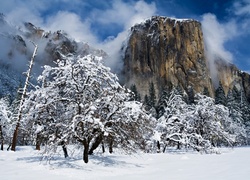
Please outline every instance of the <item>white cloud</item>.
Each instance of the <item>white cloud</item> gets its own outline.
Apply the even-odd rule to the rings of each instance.
[[[57,14],[46,19],[46,23],[42,25],[48,30],[55,31],[59,30],[63,30],[68,33],[69,33],[70,36],[79,41],[81,41],[88,42],[92,44],[96,44],[97,42],[97,37],[92,33],[91,29],[91,25],[88,19],[84,20],[81,19],[77,14],[69,12],[63,11],[59,11]]]
[[[133,26],[133,25],[142,21],[146,18],[148,18],[153,15],[156,11],[156,7],[155,3],[151,3],[149,4],[144,1],[140,0],[140,1],[130,3],[126,3],[120,0],[116,1],[113,1],[112,6],[112,8],[103,11],[101,10],[97,10],[92,13],[92,17],[96,18],[96,21],[103,24],[115,24],[120,25],[126,28]]]
[[[103,11],[96,11],[91,14],[95,17],[97,17],[96,21],[107,25],[116,24],[122,26],[123,30],[114,37],[105,41],[100,44],[99,45],[100,48],[104,49],[110,56],[109,61],[106,63],[113,69],[120,70],[122,67],[122,62],[120,58],[119,57],[119,51],[120,53],[122,43],[125,41],[128,36],[129,31],[129,28],[137,23],[139,23],[148,18],[149,18],[156,13],[156,7],[154,3],[149,4],[143,1],[138,1],[135,3],[125,3],[122,1],[114,1],[111,9],[106,10],[102,12]]]
[[[236,1],[233,6],[234,12],[237,16],[238,15],[250,14],[250,0],[243,0],[239,1]]]
[[[95,8],[87,9],[90,11],[88,16],[82,17],[78,14],[79,6],[84,7],[88,7],[88,3],[77,0],[57,0],[53,1],[47,0],[42,1],[26,0],[20,1],[12,0],[8,0],[1,5],[0,9],[8,18],[12,22],[19,25],[24,22],[30,22],[39,27],[52,31],[63,30],[65,31],[78,41],[88,42],[92,46],[103,49],[108,53],[111,57],[108,63],[111,67],[117,67],[116,63],[120,64],[119,62],[118,53],[123,42],[127,37],[129,28],[134,24],[139,23],[155,14],[157,9],[155,3],[148,3],[142,0],[138,1],[134,1],[112,0],[109,8],[96,10]],[[99,27],[99,28],[117,25],[121,31],[116,34],[112,38],[108,38],[103,41],[98,39],[98,35],[94,32],[92,28],[97,22]],[[57,5],[64,8],[56,11]],[[51,11],[50,14],[44,14],[47,16],[41,15],[47,11]]]
[[[238,33],[237,26],[236,22],[233,20],[226,23],[220,23],[217,19],[215,15],[209,13],[202,16],[202,28],[203,30],[205,43],[207,52],[211,60],[213,61],[217,58],[218,58],[231,62],[233,61],[233,56],[230,52],[226,50],[224,46],[226,42],[239,35]]]
[[[215,65],[215,61],[219,59],[232,63],[234,58],[232,53],[225,49],[225,43],[227,42],[238,35],[237,25],[235,21],[233,20],[226,23],[220,23],[217,19],[215,15],[210,13],[208,14],[204,14],[202,18],[202,26],[204,38],[206,54],[210,67],[210,71],[212,79],[215,84],[217,83],[217,71]]]

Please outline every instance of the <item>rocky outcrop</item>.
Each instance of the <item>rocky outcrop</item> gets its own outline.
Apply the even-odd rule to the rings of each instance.
[[[128,86],[135,84],[142,95],[147,94],[149,84],[153,82],[158,95],[165,87],[165,85],[171,83],[174,87],[179,85],[185,90],[191,86],[195,92],[203,92],[204,88],[208,89],[211,95],[213,95],[213,88],[207,66],[204,50],[203,36],[200,22],[193,20],[182,20],[156,16],[140,24],[138,24],[131,28],[131,34],[125,48],[124,65],[124,69],[123,73],[125,78],[125,84]]]
[[[241,91],[243,91],[247,98],[250,103],[250,75],[247,73],[240,70],[234,65],[221,60],[217,60],[216,63],[217,76],[218,82],[220,81],[222,85],[226,95],[227,95],[228,91],[234,87],[234,86],[238,89],[239,93]],[[216,81],[215,84],[217,83]]]

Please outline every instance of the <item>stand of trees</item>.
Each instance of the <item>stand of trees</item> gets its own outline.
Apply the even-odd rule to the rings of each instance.
[[[249,104],[243,92],[234,87],[226,97],[222,87],[217,88],[215,100],[209,97],[208,89],[204,89],[204,95],[196,94],[190,85],[185,93],[180,86],[174,87],[170,85],[160,96],[160,101],[156,103],[156,93],[153,82],[149,84],[149,94],[144,97],[144,105],[140,103],[141,97],[135,85],[131,86],[131,91],[118,84],[118,79],[108,68],[104,66],[100,57],[90,55],[81,57],[70,54],[59,59],[55,67],[45,66],[43,72],[38,79],[39,85],[26,93],[21,107],[22,111],[19,127],[19,136],[17,136],[17,144],[34,145],[38,151],[43,145],[44,153],[48,158],[55,153],[58,147],[63,148],[64,156],[68,158],[67,145],[75,145],[83,147],[83,162],[88,163],[90,154],[91,156],[100,145],[104,153],[107,146],[110,153],[114,152],[114,147],[125,150],[127,152],[142,150],[149,152],[165,152],[167,147],[186,148],[209,153],[214,152],[214,147],[242,145],[249,143]],[[13,107],[17,107],[15,101],[10,105],[3,97],[0,101],[0,139],[2,151],[4,143],[10,143],[15,126],[14,118],[16,114]]]

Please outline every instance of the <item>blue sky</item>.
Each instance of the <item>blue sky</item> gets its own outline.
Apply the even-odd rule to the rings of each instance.
[[[134,24],[142,21],[153,15],[157,15],[181,18],[190,18],[198,20],[202,22],[203,28],[208,54],[211,60],[218,56],[237,65],[240,69],[250,72],[250,52],[248,43],[250,39],[250,0],[154,0],[85,0],[8,0],[1,2],[0,11],[5,14],[8,20],[21,26],[21,22],[28,21],[44,29],[54,31],[60,29],[64,30],[69,33],[72,37],[79,41],[84,41],[96,47],[102,48],[111,54],[117,51],[121,44],[127,36],[129,28]]]

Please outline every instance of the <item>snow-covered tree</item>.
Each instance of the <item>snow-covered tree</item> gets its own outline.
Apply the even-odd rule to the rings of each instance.
[[[194,112],[195,118],[194,123],[196,128],[196,132],[202,136],[205,139],[209,140],[212,144],[213,146],[224,145],[229,146],[227,145],[232,146],[236,143],[241,143],[240,137],[245,137],[245,133],[244,129],[243,124],[234,122],[232,118],[230,116],[228,108],[224,106],[219,104],[215,104],[215,100],[211,98],[204,95],[197,94],[196,97],[196,103]]]
[[[188,86],[187,89],[187,104],[193,104],[194,103],[194,99],[195,93],[192,86]]]
[[[150,108],[155,108],[156,104],[156,93],[155,89],[154,84],[152,81],[149,85],[149,97],[148,95],[149,99],[149,104]]]
[[[36,90],[29,93],[29,98],[25,104],[28,116],[26,118],[33,122],[36,127],[35,134],[40,139],[45,139],[50,148],[56,148],[57,146],[76,141],[84,146],[83,161],[88,163],[88,154],[92,152],[101,142],[108,142],[111,149],[114,143],[125,149],[129,148],[133,149],[141,143],[143,134],[140,134],[146,126],[142,125],[149,119],[146,113],[142,109],[142,105],[129,100],[131,94],[119,84],[116,76],[110,72],[109,68],[103,66],[101,58],[93,56],[77,57],[72,55],[65,57],[59,61],[56,67],[45,66],[43,73],[39,78],[42,83],[42,87],[37,88]]]
[[[233,88],[229,90],[227,97],[227,106],[229,109],[231,118],[235,121],[239,122],[243,122],[243,115],[241,111],[241,97],[240,93],[236,87],[234,86]]]
[[[38,46],[32,42],[34,46],[35,46],[34,51],[29,64],[29,67],[26,73],[26,78],[24,86],[22,90],[22,95],[20,101],[16,118],[16,126],[13,135],[13,137],[11,145],[11,150],[14,151],[15,151],[17,143],[18,137],[18,133],[20,125],[20,122],[22,118],[23,105],[27,91],[28,91],[29,81],[31,77],[31,73],[34,62],[35,56],[36,58]]]
[[[184,144],[185,138],[185,134],[184,130],[185,126],[185,115],[188,111],[188,106],[185,101],[183,101],[182,97],[175,88],[170,92],[170,94],[169,98],[165,100],[165,105],[166,105],[165,109],[165,113],[158,119],[157,129],[156,129],[160,135],[160,140],[164,147],[163,151],[165,151],[165,149],[168,145],[172,146],[177,145],[179,149],[181,144]]]
[[[235,85],[233,88],[229,90],[227,97],[227,106],[229,110],[230,116],[233,120],[234,122],[238,124],[243,124],[246,129],[248,125],[247,121],[249,120],[250,116],[249,104],[245,96],[245,93],[241,90],[239,90]],[[244,143],[243,139],[246,139],[242,137],[241,140],[242,140],[241,144],[245,144]],[[245,143],[247,143],[246,140]]]
[[[181,96],[177,94],[176,90],[173,90],[169,98],[166,103],[165,112],[163,116],[158,119],[157,131],[160,135],[160,139],[164,147],[164,149],[168,146],[177,146],[177,148],[192,148],[199,151],[203,151],[208,152],[212,150],[214,146],[224,145],[228,146],[232,146],[236,144],[240,144],[246,135],[242,124],[237,123],[232,120],[229,116],[229,109],[222,105],[216,105],[214,99],[211,98],[204,95],[198,94],[195,95],[195,103],[191,105],[188,105],[183,101]]]
[[[225,92],[221,83],[222,82],[219,82],[219,86],[218,87],[215,91],[215,103],[217,104],[221,104],[225,106],[226,104],[226,97]]]
[[[0,136],[1,150],[3,150],[3,148],[5,141],[9,141],[11,136],[10,128],[11,126],[11,114],[10,107],[8,102],[5,98],[1,98],[0,101]]]
[[[130,89],[132,92],[132,100],[139,101],[140,102],[141,101],[141,97],[139,93],[135,84],[134,84],[132,85],[131,85]]]
[[[211,96],[207,87],[206,88],[205,86],[202,94],[207,96],[210,97]]]

